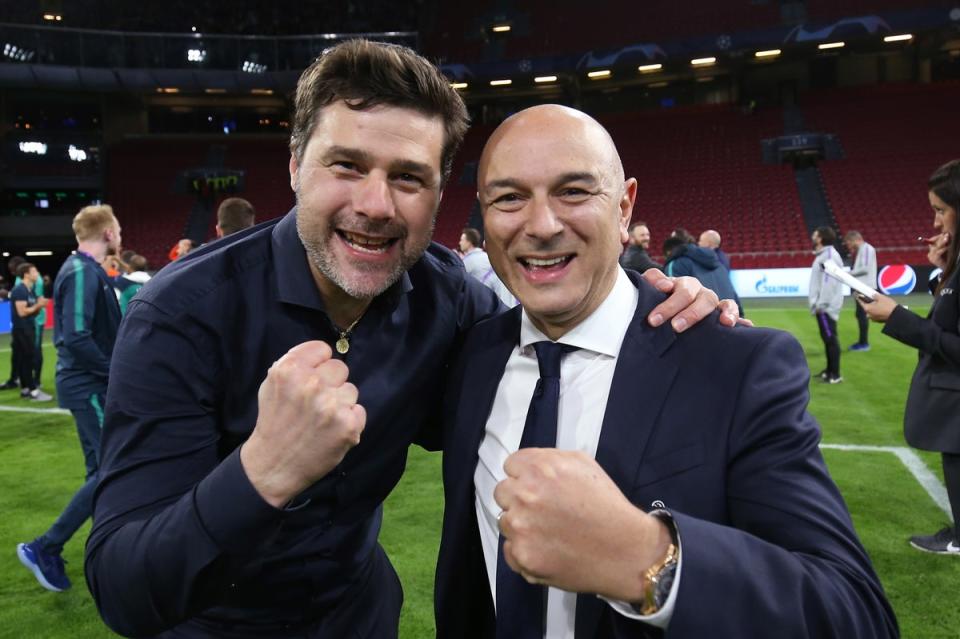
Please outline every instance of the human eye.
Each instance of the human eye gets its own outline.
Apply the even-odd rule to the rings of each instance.
[[[421,176],[408,172],[403,172],[395,175],[395,180],[401,184],[413,187],[421,187],[425,185],[425,181]]]
[[[584,188],[575,186],[568,186],[560,189],[557,195],[564,201],[573,203],[584,201],[592,195],[590,191]]]
[[[518,193],[512,192],[508,192],[494,197],[490,200],[490,204],[498,209],[505,211],[512,211],[519,210],[523,205],[523,199]]]
[[[345,159],[333,159],[328,165],[338,173],[355,174],[360,173],[360,167],[353,161]]]

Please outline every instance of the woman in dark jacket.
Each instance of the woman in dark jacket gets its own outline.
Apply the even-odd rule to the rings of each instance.
[[[919,361],[912,380],[906,404],[904,420],[905,439],[913,448],[941,452],[944,476],[954,522],[933,535],[914,536],[910,540],[911,545],[920,550],[941,554],[960,554],[960,396],[960,297],[957,292],[960,287],[960,241],[957,224],[960,207],[960,160],[954,160],[938,168],[928,182],[929,200],[935,214],[934,227],[938,234],[929,239],[928,260],[943,271],[935,285],[933,306],[925,320],[883,294],[871,303],[859,302],[872,320],[886,323],[883,333],[919,350]]]

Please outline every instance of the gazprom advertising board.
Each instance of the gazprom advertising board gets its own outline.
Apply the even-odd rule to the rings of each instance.
[[[773,297],[806,297],[808,293],[809,281],[811,268],[781,268],[732,270],[731,275],[731,280],[738,295],[742,298]]]
[[[807,297],[811,268],[799,268],[741,269],[731,271],[731,280],[738,295],[742,298],[785,297]],[[876,286],[880,291],[892,295],[905,295],[914,291],[917,280],[925,282],[930,275],[928,268],[918,267],[901,265],[886,265],[881,268]],[[846,296],[851,294],[849,287],[843,286],[843,294]]]

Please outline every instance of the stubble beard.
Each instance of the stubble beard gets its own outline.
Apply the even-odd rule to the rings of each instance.
[[[325,222],[307,222],[318,217],[306,214],[307,210],[303,207],[298,188],[296,192],[297,210],[296,224],[298,236],[305,250],[308,259],[322,275],[351,297],[357,299],[371,299],[383,293],[397,282],[407,270],[421,258],[430,244],[436,222],[437,212],[432,215],[428,232],[421,238],[412,237],[405,227],[401,227],[394,222],[353,224],[342,223],[346,218],[345,214],[336,213]],[[339,227],[366,234],[384,233],[386,229],[400,230],[398,241],[401,249],[400,260],[386,273],[383,267],[355,262],[352,266],[353,270],[360,272],[360,277],[351,278],[341,269],[331,244],[336,241],[334,229]]]

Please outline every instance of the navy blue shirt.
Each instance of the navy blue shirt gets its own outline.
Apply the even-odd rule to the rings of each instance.
[[[90,395],[106,392],[111,357],[121,318],[120,308],[112,282],[98,262],[88,255],[79,252],[70,256],[61,267],[53,285],[54,313],[54,343],[57,349],[56,384],[59,405],[65,408],[81,408],[89,406]]]
[[[15,330],[25,330],[33,332],[35,325],[35,315],[31,315],[26,317],[22,317],[17,313],[16,306],[16,301],[25,301],[28,307],[36,304],[37,298],[32,289],[27,288],[25,284],[21,282],[12,289],[8,297],[10,303],[11,323],[11,328]]]
[[[368,417],[360,444],[350,451],[338,467],[281,511],[261,499],[241,468],[238,447],[253,430],[257,417],[257,391],[272,363],[296,345],[313,339],[334,343],[339,334],[326,313],[297,234],[295,210],[280,220],[267,222],[204,247],[163,269],[131,302],[122,324],[112,363],[102,444],[101,479],[95,498],[94,527],[87,547],[86,574],[104,620],[121,634],[153,634],[188,619],[226,635],[228,628],[259,628],[260,635],[279,636],[285,626],[299,627],[338,613],[336,608],[375,581],[373,565],[384,557],[377,543],[382,503],[403,473],[409,444],[438,425],[440,396],[447,367],[470,326],[502,309],[493,293],[466,273],[457,255],[436,244],[388,291],[376,298],[353,330],[345,360]]]

